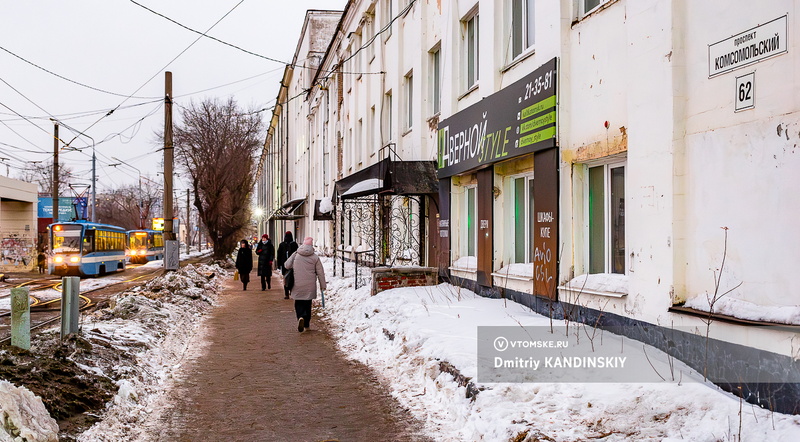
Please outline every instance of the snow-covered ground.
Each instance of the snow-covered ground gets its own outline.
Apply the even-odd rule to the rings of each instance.
[[[479,391],[473,400],[466,398],[466,387],[459,385],[452,374],[440,369],[445,360],[466,377],[475,378],[477,371],[477,326],[533,326],[550,324],[548,319],[516,303],[479,297],[473,292],[445,284],[434,287],[392,289],[371,297],[369,286],[353,290],[352,268],[347,278],[332,277],[332,261],[326,261],[329,283],[324,314],[332,323],[341,348],[350,357],[375,369],[399,401],[424,423],[434,440],[461,441],[504,441],[526,433],[529,440],[687,440],[700,441],[731,440],[800,440],[800,417],[773,413],[748,404],[710,384],[694,382],[672,383],[507,383],[475,384]],[[650,348],[647,353],[656,354],[658,350]]]
[[[173,370],[181,365],[186,354],[188,343],[201,333],[200,326],[204,317],[213,307],[225,279],[229,277],[229,272],[215,265],[189,265],[175,272],[157,278],[132,290],[113,296],[108,306],[81,317],[81,337],[90,348],[111,350],[76,351],[67,358],[86,372],[108,378],[115,382],[118,390],[102,415],[102,420],[80,435],[78,440],[87,441],[152,440],[143,424],[154,418],[168,405],[165,400],[170,388]],[[0,414],[3,418],[0,427],[0,440],[29,441],[56,440],[52,430],[55,423],[41,404],[41,399],[32,395],[24,386],[18,388],[0,383]],[[58,340],[58,331],[43,331],[43,336],[33,340],[33,352],[39,346],[47,345],[40,340]],[[97,284],[104,280],[91,280]],[[22,435],[25,439],[14,439]]]
[[[100,288],[127,280],[130,276],[125,272],[109,274],[101,278],[82,278],[80,282],[80,288],[81,292]],[[59,299],[62,291],[54,289],[37,290],[35,294],[40,301],[46,301],[54,299]],[[0,311],[6,311],[10,310],[10,288],[0,289]],[[181,253],[180,260],[182,261],[211,254],[210,250],[201,251],[194,249],[187,253]],[[139,267],[154,268],[163,267],[163,260],[153,260]]]
[[[138,351],[136,355],[137,366],[121,368],[125,373],[117,383],[119,389],[102,420],[80,435],[79,441],[152,440],[148,424],[153,422],[168,405],[167,398],[173,380],[172,373],[181,366],[188,351],[189,344],[201,331],[203,319],[213,306],[229,273],[217,266],[202,265],[197,267],[189,266],[156,279],[143,286],[119,296],[110,311],[102,310],[84,321],[83,326],[92,336],[107,340],[112,345]]]
[[[348,277],[333,277],[332,260],[323,259],[329,281],[325,308],[315,305],[316,313],[327,319],[344,354],[373,368],[400,403],[421,421],[434,441],[578,440],[684,440],[703,441],[732,440],[800,440],[800,417],[772,413],[749,404],[708,384],[696,382],[668,383],[477,383],[477,326],[523,326],[548,325],[550,320],[516,303],[482,298],[470,291],[444,284],[433,287],[394,289],[370,297],[369,287],[353,290],[353,267],[347,264]],[[168,406],[167,400],[172,382],[170,373],[184,362],[188,343],[202,339],[203,320],[221,289],[220,278],[206,279],[210,272],[227,278],[227,272],[217,267],[202,267],[154,281],[141,289],[120,295],[111,306],[84,320],[83,329],[89,339],[100,340],[135,354],[136,366],[108,366],[102,361],[79,361],[89,370],[114,375],[119,389],[98,423],[80,436],[81,441],[150,440],[147,430]],[[476,395],[468,399],[464,381],[471,377]],[[25,428],[48,428],[47,422]],[[463,375],[460,385],[453,372]]]

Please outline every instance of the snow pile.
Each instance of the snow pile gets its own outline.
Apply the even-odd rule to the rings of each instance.
[[[59,428],[55,419],[51,417],[40,398],[24,387],[17,387],[4,380],[0,380],[0,423],[2,427],[0,431],[0,441],[26,441],[57,442]]]
[[[737,440],[779,440],[800,440],[800,417],[777,414],[750,405],[712,385],[699,383],[668,384],[570,383],[474,383],[477,370],[477,326],[532,326],[549,324],[549,320],[516,303],[479,297],[475,293],[449,285],[394,289],[371,296],[368,286],[353,291],[352,267],[348,266],[347,277],[330,277],[323,314],[328,318],[341,349],[350,357],[374,369],[401,404],[423,422],[434,440],[452,441],[471,440],[539,440],[562,441],[599,439],[616,441],[629,440]],[[327,274],[332,276],[331,261],[326,259]],[[647,353],[658,351],[648,347]]]
[[[514,263],[500,269],[495,273],[497,274],[508,277],[508,276],[531,279],[533,278],[533,273],[534,267],[532,263]]]
[[[162,411],[172,378],[172,370],[180,366],[190,340],[198,333],[202,318],[210,309],[221,291],[227,272],[218,266],[189,266],[155,279],[131,291],[117,296],[106,309],[99,310],[86,320],[83,326],[88,339],[105,342],[109,345],[131,354],[134,363],[116,364],[112,361],[89,361],[97,365],[96,369],[115,379],[118,390],[101,421],[80,435],[79,441],[95,441],[130,440],[142,436],[147,429],[141,424],[148,420],[152,413]]]
[[[800,325],[800,306],[765,306],[739,299],[726,297],[722,297],[714,302],[713,313],[731,316],[736,318],[755,321],[760,321],[794,325]],[[684,306],[690,308],[706,312],[711,311],[711,301],[713,297],[706,294],[702,294],[687,300]]]
[[[471,271],[475,271],[477,268],[477,258],[473,256],[466,256],[460,258],[453,262],[452,268],[459,270]]]
[[[354,195],[358,193],[367,191],[378,190],[383,188],[384,182],[382,179],[375,178],[371,178],[359,182],[349,188],[346,192],[342,194],[342,197],[347,196]]]
[[[333,211],[333,204],[330,196],[326,196],[320,200],[319,211],[323,214],[329,213]]]
[[[601,293],[607,293],[628,294],[628,279],[627,275],[621,274],[605,274],[586,274],[578,276],[569,281],[563,288],[576,292]]]

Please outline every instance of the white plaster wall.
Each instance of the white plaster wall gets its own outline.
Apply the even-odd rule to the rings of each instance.
[[[795,31],[800,2],[784,0],[771,2],[753,10],[746,1],[734,1],[729,10],[749,10],[747,14],[726,13],[723,20],[713,20],[713,26],[691,26],[689,38],[695,45],[687,46],[689,95],[686,144],[687,196],[687,251],[684,262],[686,267],[686,296],[690,297],[714,291],[713,275],[725,256],[721,290],[743,285],[728,296],[764,305],[797,305],[800,301],[793,278],[800,239],[795,222],[800,213],[800,202],[792,193],[800,184],[796,171],[800,163],[800,82],[797,78],[800,66],[797,50],[800,36]],[[708,79],[706,46],[788,13],[788,53]],[[734,113],[735,77],[755,71],[755,109]],[[688,5],[688,16],[693,17],[712,16],[720,11],[712,5],[699,2]],[[721,227],[729,227],[727,254],[723,253],[724,232]]]
[[[584,265],[588,249],[584,235],[586,223],[584,219],[583,167],[573,167],[577,150],[593,144],[605,145],[619,135],[621,126],[629,131],[628,112],[629,99],[628,95],[630,59],[628,53],[630,44],[628,32],[627,1],[618,1],[606,8],[573,24],[565,23],[563,53],[559,67],[559,143],[562,151],[561,176],[561,204],[560,241],[563,249],[560,270],[560,284],[574,276],[585,273]],[[611,300],[607,306],[607,298],[581,296],[583,300],[596,308],[602,307],[620,314],[624,313],[626,300]],[[630,211],[626,210],[626,242],[631,236]],[[576,16],[573,4],[570,8],[562,8],[561,14],[571,17]],[[630,187],[629,180],[626,184],[626,193]],[[604,127],[607,120],[610,127]]]
[[[592,307],[652,322],[670,306],[673,273],[672,226],[672,155],[674,134],[673,101],[674,78],[671,63],[673,17],[671,3],[663,0],[646,1],[619,1],[577,23],[571,30],[567,70],[560,75],[562,91],[567,90],[561,102],[570,108],[567,115],[561,115],[566,128],[562,126],[562,149],[567,162],[562,164],[562,228],[561,237],[572,243],[572,254],[562,261],[561,272],[562,282],[574,275],[585,273],[587,245],[583,233],[586,223],[583,218],[584,202],[582,169],[568,167],[575,150],[590,145],[604,146],[624,132],[627,136],[626,172],[626,271],[629,281],[629,296],[622,298],[582,295],[582,302]]]
[[[37,185],[0,176],[0,237],[3,241],[3,249],[0,253],[0,271],[20,271],[30,269],[35,266],[34,259],[36,250],[37,232]]]
[[[692,222],[687,229],[689,242],[693,245],[686,256],[688,297],[714,292],[713,277],[725,257],[721,286],[723,291],[743,284],[729,296],[764,305],[796,305],[800,303],[800,295],[794,288],[800,237],[796,223],[800,215],[800,199],[796,198],[792,189],[800,188],[800,120],[800,111],[763,120],[687,136],[688,200],[687,211]],[[721,227],[728,227],[727,253],[724,253],[724,232]],[[786,128],[781,136],[776,133],[779,125]]]

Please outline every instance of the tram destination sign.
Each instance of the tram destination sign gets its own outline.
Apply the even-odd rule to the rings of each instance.
[[[441,179],[479,168],[483,166],[556,146],[557,127],[556,116],[556,96],[557,62],[554,58],[518,81],[439,123],[438,128],[438,142],[437,177]]]
[[[788,52],[788,17],[784,15],[715,43],[708,45],[709,78]]]

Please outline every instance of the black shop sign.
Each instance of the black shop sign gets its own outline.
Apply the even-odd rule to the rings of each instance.
[[[437,176],[441,179],[479,168],[484,165],[555,147],[557,134],[556,109],[557,100],[556,93],[557,64],[554,58],[520,80],[443,121],[438,124],[438,149]]]

